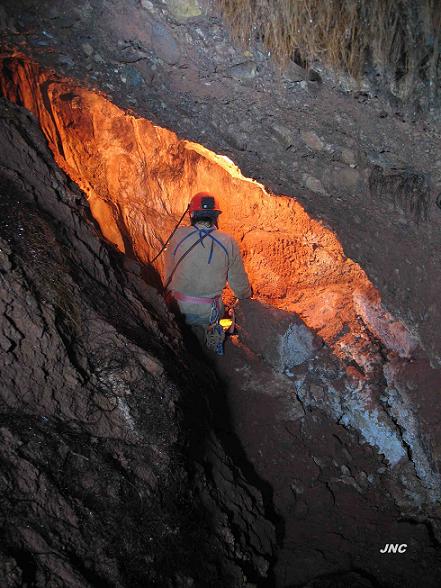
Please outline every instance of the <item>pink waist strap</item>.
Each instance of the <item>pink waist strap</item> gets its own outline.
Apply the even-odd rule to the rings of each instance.
[[[177,300],[184,302],[192,303],[197,304],[212,304],[215,300],[217,303],[221,296],[217,296],[213,298],[207,297],[197,297],[186,295],[180,292],[176,291],[172,291],[171,293],[173,297]]]

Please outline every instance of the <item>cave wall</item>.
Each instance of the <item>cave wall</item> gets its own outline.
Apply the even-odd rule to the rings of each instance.
[[[142,266],[125,259],[102,239],[81,192],[57,167],[31,115],[1,99],[0,106],[0,345],[2,357],[0,404],[1,515],[0,578],[1,586],[97,586],[186,585],[243,586],[245,576],[257,580],[266,576],[272,556],[273,525],[266,517],[260,490],[249,482],[228,456],[214,431],[207,399],[217,389],[214,375],[186,352],[180,334],[159,293],[142,279]],[[221,494],[217,478],[223,479]]]
[[[370,333],[360,347],[381,384],[373,387],[353,365],[346,375],[324,363],[326,349],[285,383],[314,421],[316,434],[331,421],[357,444],[356,430],[390,462],[373,474],[385,484],[373,487],[379,506],[384,492],[396,500],[397,518],[407,516],[406,533],[417,526],[422,553],[432,553],[421,565],[437,570],[439,530],[439,371],[432,369],[408,336],[375,297],[367,301],[350,287],[367,273],[388,306],[420,339],[436,364],[439,355],[437,289],[438,211],[434,203],[439,189],[438,126],[404,116],[400,109],[366,93],[345,95],[326,81],[306,81],[305,72],[295,66],[278,73],[258,45],[247,53],[232,45],[222,23],[208,2],[166,2],[73,2],[67,11],[48,2],[25,1],[19,14],[13,2],[4,2],[0,10],[6,60],[18,49],[46,67],[15,82],[13,69],[2,80],[13,100],[27,104],[37,115],[61,167],[69,163],[72,175],[85,191],[106,236],[118,249],[147,259],[180,215],[193,187],[205,189],[208,177],[221,187],[225,227],[241,240],[248,268],[255,268],[262,300],[273,301],[284,282],[266,270],[274,256],[293,246],[294,266],[278,262],[276,269],[283,277],[285,270],[322,262],[325,291],[315,301],[313,288],[304,308],[328,325],[339,315],[322,313],[331,299],[325,287],[350,288],[351,317],[357,316]],[[30,316],[8,296],[2,344],[6,357],[30,366],[23,385],[18,368],[8,366],[4,400],[4,463],[13,472],[3,494],[13,534],[7,535],[2,560],[12,586],[35,576],[42,586],[62,572],[64,581],[85,585],[120,576],[123,584],[134,580],[117,567],[127,554],[118,542],[110,553],[103,534],[95,530],[109,518],[113,533],[120,523],[112,514],[119,511],[129,518],[121,539],[138,531],[143,509],[163,508],[167,527],[154,527],[159,546],[179,552],[172,530],[185,523],[175,509],[174,496],[195,497],[189,474],[182,466],[179,436],[202,390],[186,383],[192,368],[206,372],[186,356],[159,296],[139,279],[142,268],[126,259],[130,280],[118,273],[119,255],[78,228],[74,206],[87,210],[79,192],[60,172],[46,173],[35,161],[51,161],[29,117],[21,114],[20,133],[11,130],[17,110],[5,107],[3,162],[11,157],[10,146],[17,145],[17,160],[6,175],[13,179],[14,211],[5,217],[14,229],[14,251],[4,242],[3,274],[25,292],[37,319],[22,343],[11,317],[20,331],[28,329]],[[259,494],[232,466],[214,437],[208,443],[195,418],[193,444],[208,450],[197,463],[196,488],[214,526],[201,521],[204,565],[179,553],[166,579],[179,585],[191,582],[189,567],[214,582],[213,566],[220,566],[228,584],[265,577],[270,559],[272,530],[265,518]],[[63,555],[64,528],[42,524],[55,505],[68,503],[81,518],[75,548]],[[161,507],[145,498],[128,514],[123,499],[152,478],[129,467],[140,462],[151,463],[165,498]],[[156,419],[157,396],[147,385],[166,384],[167,410],[159,415],[162,428],[141,433],[139,446],[127,436],[132,422],[139,430],[142,412]],[[52,216],[58,216],[64,196],[72,199],[58,219],[69,226],[67,248],[76,252],[73,261],[55,243]],[[146,175],[137,162],[153,161],[152,176],[166,172],[174,181],[149,190],[153,210],[145,209]],[[141,560],[141,581],[163,580],[161,550],[153,561]],[[254,219],[250,203],[260,212],[255,240],[230,219],[245,212]],[[296,227],[279,248],[280,230],[268,232],[268,223],[288,216]],[[65,460],[77,482],[61,488],[62,477],[45,464]],[[267,186],[264,198],[260,187],[245,180],[228,161],[205,151],[205,146],[234,160],[246,174]],[[314,576],[321,553],[301,554],[303,569]],[[151,457],[143,442],[172,457],[168,469]],[[156,158],[140,150],[140,135],[159,146]],[[324,487],[327,479],[309,448],[300,460],[319,470]],[[344,329],[323,333],[331,344],[346,342]],[[66,273],[64,265],[81,267],[94,278],[77,284],[82,272]],[[245,515],[246,527],[259,531],[252,538],[243,531],[243,511],[237,505],[254,505]],[[294,281],[287,299],[296,301],[303,282]],[[53,343],[47,350],[59,360],[61,366],[47,365],[46,339]],[[218,486],[235,499],[219,506]],[[282,470],[288,481],[279,491],[293,494],[285,460]],[[346,489],[355,484],[345,467],[341,482]],[[47,256],[44,285],[35,272]],[[291,456],[298,447],[288,434],[285,450]],[[274,308],[265,313],[279,326],[281,314]],[[103,479],[98,482],[84,463],[86,457]],[[311,506],[327,504],[315,488]],[[103,256],[103,262],[84,261],[93,250]],[[44,482],[21,489],[35,473]],[[23,394],[25,414],[13,424]],[[128,322],[130,331],[115,334],[115,325]],[[78,321],[85,347],[74,341]],[[148,341],[140,340],[139,321],[149,334]],[[296,423],[308,438],[314,435],[299,419]],[[197,538],[178,534],[179,539],[194,545]],[[93,562],[86,557],[94,533]],[[45,185],[55,187],[46,205]],[[30,239],[32,233],[44,235],[44,243]],[[51,275],[62,274],[61,291]],[[235,191],[243,195],[229,210]],[[370,586],[368,577],[349,577]],[[112,141],[94,142],[104,132]],[[359,490],[361,505],[367,501],[365,490]],[[75,385],[81,373],[88,386]],[[116,304],[102,305],[110,293]],[[383,348],[396,350],[385,360]],[[45,480],[51,476],[52,487],[46,492]],[[30,502],[29,510],[21,510],[22,500]],[[32,207],[21,205],[32,195]],[[291,396],[286,415],[294,410]],[[276,305],[288,308],[282,296]],[[275,197],[270,191],[295,197]],[[137,385],[149,372],[147,384]],[[55,552],[48,558],[46,544]],[[27,216],[31,225],[19,224]],[[64,372],[73,380],[65,384]]]
[[[86,193],[94,216],[104,236],[120,250],[148,264],[168,237],[193,194],[204,189],[217,194],[222,211],[221,227],[231,233],[239,243],[256,298],[279,308],[296,312],[347,362],[354,362],[363,374],[375,372],[382,360],[373,337],[377,337],[388,350],[402,357],[410,357],[418,343],[403,325],[382,308],[379,295],[360,267],[345,255],[335,235],[321,223],[312,219],[294,198],[269,194],[262,185],[245,177],[231,161],[210,151],[198,144],[180,140],[175,134],[144,119],[135,117],[114,105],[103,96],[77,85],[74,80],[60,79],[26,59],[7,58],[2,61],[0,88],[6,97],[26,107],[36,115],[58,163]],[[161,256],[154,265],[161,273],[164,260]]]
[[[358,266],[344,255],[335,235],[320,223],[311,219],[295,199],[270,194],[258,183],[244,177],[233,163],[197,144],[179,140],[175,134],[144,119],[137,118],[117,107],[101,95],[78,86],[74,80],[62,80],[24,58],[6,58],[2,64],[1,86],[5,96],[35,112],[57,161],[87,194],[93,215],[107,239],[128,256],[140,259],[151,270],[148,263],[175,224],[192,193],[212,188],[221,191],[222,224],[238,239],[253,286],[255,299],[277,308],[276,332],[271,336],[271,313],[267,310],[261,334],[257,320],[251,330],[252,350],[257,353],[260,347],[256,340],[278,355],[285,371],[291,375],[302,338],[293,310],[328,343],[333,351],[342,361],[350,380],[341,385],[336,405],[334,384],[324,377],[329,394],[320,403],[332,418],[358,430],[366,441],[377,448],[393,468],[408,455],[424,481],[421,495],[430,494],[429,503],[436,496],[438,449],[437,436],[418,415],[418,403],[410,397],[400,405],[394,393],[407,397],[407,387],[413,388],[421,370],[434,382],[438,376],[423,359],[415,373],[408,369],[406,383],[397,376],[407,361],[421,353],[407,329],[382,307],[379,295]],[[247,317],[239,325],[241,338],[247,340]],[[316,355],[317,347],[313,345],[300,362]],[[430,439],[432,450],[425,448],[421,437]],[[161,272],[162,258],[154,264]],[[435,392],[430,384],[427,393]]]
[[[315,339],[309,355],[297,358],[300,365],[282,364],[275,348],[283,314],[285,327],[292,327],[293,315],[255,302],[240,321],[244,329],[243,340],[280,372],[275,375],[269,365],[245,378],[240,375],[257,361],[251,350],[223,367],[240,379],[241,427],[252,429],[266,455],[258,454],[257,472],[241,473],[241,447],[235,446],[232,431],[227,452],[217,436],[219,428],[231,426],[227,409],[222,406],[222,388],[204,365],[189,355],[159,293],[145,282],[142,266],[102,240],[83,195],[55,165],[32,116],[1,99],[0,132],[0,344],[2,352],[2,384],[0,396],[0,432],[2,440],[0,583],[8,588],[23,586],[171,585],[245,586],[267,581],[268,573],[276,573],[276,586],[288,578],[304,583],[360,582],[373,587],[385,576],[392,585],[411,587],[422,576],[427,586],[438,586],[439,482],[435,472],[440,456],[436,415],[425,407],[422,415],[411,410],[419,405],[416,384],[431,395],[431,410],[437,403],[438,373],[428,383],[425,365],[417,383],[412,365],[402,360],[388,366],[390,410],[399,426],[378,410],[357,377],[349,379],[338,360]],[[388,538],[393,529],[394,537],[419,543],[404,562],[364,561],[365,553],[375,548],[377,535]],[[261,495],[268,465],[278,474],[274,488],[278,518]],[[272,403],[283,392],[281,411],[262,415],[259,395],[270,396]],[[282,526],[290,529],[276,566],[273,553],[276,521],[281,545]],[[383,454],[389,461],[398,448],[399,466],[384,468]],[[251,323],[271,325],[267,341]],[[295,318],[308,348],[312,334]],[[379,436],[362,445],[355,431]],[[371,520],[368,532],[358,543],[359,528],[364,533],[364,520]],[[402,389],[394,402],[392,387],[400,382]],[[284,373],[286,367],[296,370],[289,379]],[[222,422],[212,422],[214,410]],[[329,518],[330,499],[336,495]],[[403,398],[404,389],[413,405]],[[399,521],[403,511],[409,520]]]
[[[232,159],[246,176],[254,178],[276,194],[294,195],[312,216],[334,229],[346,255],[360,264],[379,291],[388,310],[405,322],[421,341],[435,363],[439,362],[440,336],[431,326],[440,320],[436,296],[438,288],[436,254],[440,246],[440,212],[435,203],[441,188],[441,162],[438,156],[440,132],[435,113],[428,113],[425,119],[362,89],[347,93],[324,76],[322,80],[309,81],[304,71],[292,62],[285,71],[279,71],[257,43],[245,49],[233,45],[214,2],[202,0],[163,2],[128,2],[122,7],[117,1],[89,3],[77,0],[67,13],[47,2],[25,1],[25,11],[17,12],[13,2],[5,2],[2,11],[5,50],[20,49],[61,73],[78,79],[105,92],[113,102],[207,147]]]

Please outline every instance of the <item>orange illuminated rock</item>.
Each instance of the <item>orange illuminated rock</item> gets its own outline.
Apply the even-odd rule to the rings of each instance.
[[[293,197],[272,195],[259,183],[243,176],[238,168],[226,157],[213,153],[200,145],[179,139],[176,134],[118,108],[103,95],[82,87],[73,80],[59,78],[22,58],[9,58],[2,61],[1,91],[9,100],[22,104],[36,115],[58,163],[84,191],[103,235],[121,251],[133,254],[146,264],[152,259],[176,224],[192,195],[200,190],[214,192],[224,213],[220,217],[220,227],[234,236],[240,245],[256,298],[284,310],[294,311],[330,345],[338,355],[355,361],[367,371],[376,360],[376,352],[364,322],[357,317],[360,303],[354,304],[354,295],[379,302],[379,296],[361,268],[346,256],[334,232],[308,216],[302,206]],[[155,264],[161,273],[163,261],[161,256]],[[403,326],[404,340],[407,333]]]

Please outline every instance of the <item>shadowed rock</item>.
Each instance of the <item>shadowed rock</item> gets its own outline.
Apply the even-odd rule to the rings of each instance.
[[[297,315],[280,310],[261,303],[255,300],[247,300],[240,303],[237,312],[237,322],[241,340],[256,353],[261,355],[275,369],[280,372],[288,371],[312,358],[317,351],[323,346],[322,340],[309,329]]]

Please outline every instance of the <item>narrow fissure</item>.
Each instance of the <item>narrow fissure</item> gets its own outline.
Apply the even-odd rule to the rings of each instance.
[[[356,317],[378,313],[379,295],[359,266],[345,256],[342,248],[332,231],[309,217],[293,197],[270,195],[261,184],[242,176],[239,169],[226,157],[214,154],[200,145],[179,139],[175,134],[125,112],[108,101],[104,96],[76,85],[72,80],[60,80],[27,60],[7,59],[2,62],[9,72],[0,81],[3,94],[13,101],[18,94],[24,106],[37,116],[57,162],[86,193],[93,214],[104,236],[123,252],[134,255],[146,265],[155,255],[179,218],[192,194],[201,190],[209,190],[217,195],[222,209],[221,226],[239,241],[257,299],[277,308],[295,312],[330,345],[337,355],[347,361],[354,361],[365,370],[368,355],[370,363],[382,360],[376,356],[369,332]],[[392,331],[376,335],[387,337],[389,346],[393,339],[399,353],[414,343],[404,326],[388,317],[381,326]],[[160,274],[163,268],[163,258],[154,263]]]

